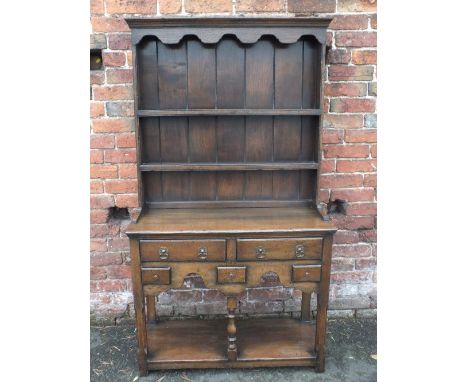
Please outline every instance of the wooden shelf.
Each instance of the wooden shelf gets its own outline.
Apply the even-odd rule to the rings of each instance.
[[[167,172],[182,171],[246,171],[263,170],[267,171],[290,170],[313,170],[318,169],[318,163],[310,161],[311,162],[267,162],[231,163],[170,163],[158,164],[156,163],[140,164],[140,170],[145,172],[152,171],[163,171]]]
[[[193,109],[189,110],[185,109],[170,109],[165,110],[141,110],[137,111],[137,117],[153,117],[176,116],[317,116],[322,114],[322,109]]]
[[[227,345],[226,320],[188,320],[166,321],[147,326],[148,352],[148,365],[150,369],[188,368],[223,367],[302,366],[315,366],[317,358],[314,351],[315,335],[315,325],[309,322],[305,322],[293,319],[253,319],[249,320],[236,320],[238,357],[237,362],[228,362],[226,353]]]

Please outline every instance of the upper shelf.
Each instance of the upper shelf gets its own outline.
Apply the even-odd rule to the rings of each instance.
[[[273,35],[280,42],[284,44],[294,43],[303,36],[309,35],[313,36],[323,45],[326,41],[326,29],[332,20],[328,18],[316,18],[306,17],[284,18],[231,18],[227,17],[207,18],[179,18],[127,18],[126,21],[132,30],[132,43],[137,44],[146,36],[155,36],[164,44],[178,44],[185,35],[195,35],[204,43],[210,44],[217,43],[225,35],[235,35],[242,43],[249,44],[256,43],[263,35]]]
[[[322,114],[321,109],[192,109],[188,110],[180,109],[168,109],[164,110],[140,110],[136,112],[139,117],[150,117],[173,116],[296,116],[317,116]]]

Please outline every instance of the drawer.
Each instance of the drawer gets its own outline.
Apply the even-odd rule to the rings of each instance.
[[[217,240],[140,240],[140,247],[141,260],[144,262],[157,261],[171,262],[186,261],[202,261],[206,262],[213,261],[224,261],[226,257],[226,241],[221,239]]]
[[[142,268],[142,280],[143,284],[164,285],[169,285],[171,282],[171,267],[162,267],[158,268]]]
[[[246,267],[242,266],[243,267],[217,267],[217,283],[221,284],[242,283],[246,283]]]
[[[319,282],[321,274],[321,265],[292,265],[292,282]]]
[[[317,259],[321,259],[322,249],[322,238],[283,238],[279,239],[241,239],[237,240],[237,260],[242,261],[250,261],[261,260],[265,261],[272,260],[293,260],[302,259],[306,260]]]

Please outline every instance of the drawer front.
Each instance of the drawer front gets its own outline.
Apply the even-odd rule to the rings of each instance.
[[[142,278],[143,284],[164,285],[169,285],[171,282],[171,267],[162,267],[158,268],[142,268]]]
[[[224,261],[226,257],[226,240],[218,240],[140,240],[140,247],[141,261],[155,261],[159,262],[198,261],[208,262],[211,261]]]
[[[217,267],[217,283],[221,284],[244,283],[246,282],[246,267],[242,266],[243,267]]]
[[[279,239],[241,239],[237,240],[237,260],[242,261],[252,261],[259,260],[263,261],[274,260],[293,260],[302,259],[306,260],[317,259],[321,259],[322,249],[322,238],[283,238]]]
[[[292,282],[319,282],[321,274],[321,265],[292,265]]]

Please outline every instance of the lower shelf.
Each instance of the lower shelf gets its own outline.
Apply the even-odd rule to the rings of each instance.
[[[167,369],[232,367],[233,368],[279,366],[315,366],[317,358],[314,351],[315,331],[315,324],[292,319],[250,319],[236,321],[238,358],[235,362],[228,361],[226,356],[227,342],[226,320],[201,320],[167,321],[147,326],[148,352],[148,366],[149,370]]]

